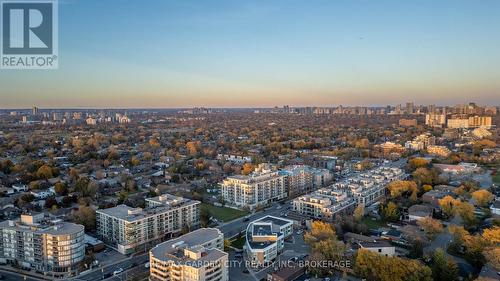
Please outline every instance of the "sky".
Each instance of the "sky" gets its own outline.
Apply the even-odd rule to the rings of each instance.
[[[496,0],[422,0],[418,1],[304,0],[220,1],[208,0],[59,0],[59,70],[0,70],[0,108],[28,108],[34,105],[44,108],[168,108],[202,106],[220,107],[322,106],[353,105],[376,106],[392,105],[412,101],[418,104],[461,104],[473,101],[479,104],[500,105],[500,1]]]

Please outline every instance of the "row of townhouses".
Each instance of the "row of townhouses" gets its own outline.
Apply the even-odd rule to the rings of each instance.
[[[386,187],[388,183],[397,180],[402,180],[407,176],[402,169],[382,166],[356,175],[339,182],[333,184],[326,188],[322,188],[306,195],[295,198],[292,203],[294,211],[312,218],[328,220],[333,219],[335,215],[350,213],[357,205],[369,206],[383,198],[386,193]]]

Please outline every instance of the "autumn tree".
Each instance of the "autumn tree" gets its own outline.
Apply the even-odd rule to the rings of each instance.
[[[356,255],[355,266],[354,268],[357,275],[362,278],[374,281],[432,281],[432,272],[430,268],[421,264],[420,261],[394,257],[383,256],[365,249],[359,249]]]
[[[454,214],[456,204],[457,206],[460,202],[460,200],[454,198],[448,195],[443,198],[438,200],[438,203],[441,209],[447,218],[448,217],[452,217]]]
[[[429,165],[429,161],[423,158],[419,157],[417,157],[410,159],[408,162],[408,166],[411,171],[413,171],[419,168],[427,167]]]
[[[478,206],[485,207],[491,202],[494,198],[493,194],[487,190],[483,189],[481,189],[476,191],[471,194],[472,198],[474,199]]]
[[[359,204],[354,211],[354,218],[356,222],[360,222],[364,216],[364,205],[360,204]]]
[[[425,217],[425,218],[418,220],[417,223],[424,231],[429,239],[432,240],[436,237],[435,236],[443,231],[443,227],[440,221],[437,220],[430,217]]]
[[[420,186],[424,185],[422,184],[434,185],[438,183],[438,172],[434,169],[430,169],[422,167],[421,168],[417,168],[412,174],[413,178],[417,183]]]
[[[455,206],[456,212],[460,217],[465,225],[468,226],[472,226],[475,222],[476,221],[474,211],[475,210],[473,205],[466,202],[461,202]]]
[[[56,183],[54,187],[54,191],[59,195],[63,196],[67,194],[68,193],[68,189],[66,185],[66,184],[59,182],[57,183]]]
[[[392,198],[396,198],[400,197],[404,194],[407,193],[411,193],[411,197],[414,197],[416,200],[418,190],[417,185],[414,181],[408,181],[400,180],[398,181],[394,181],[390,183],[389,183],[387,187],[390,193]]]
[[[311,254],[310,259],[316,261],[337,261],[343,258],[346,250],[345,245],[337,239],[334,229],[331,224],[319,221],[314,221],[311,226],[311,230],[306,232],[304,236],[304,240],[311,247]],[[334,268],[314,267],[309,269],[316,274],[323,275]]]
[[[52,178],[53,178],[53,172],[51,167],[47,165],[43,165],[38,169],[36,173],[36,177],[40,179],[44,179],[46,180]]]
[[[254,171],[255,167],[253,164],[249,163],[246,163],[244,164],[243,165],[241,173],[244,175],[247,175]]]

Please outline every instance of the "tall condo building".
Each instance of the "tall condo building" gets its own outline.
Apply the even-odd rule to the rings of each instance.
[[[223,198],[226,203],[237,207],[253,209],[260,205],[265,205],[271,202],[283,199],[287,197],[287,192],[285,182],[285,176],[269,164],[260,164],[255,170],[255,171],[248,175],[239,175],[231,176],[224,180],[222,184],[222,194]]]
[[[228,281],[228,254],[223,251],[224,247],[224,238],[223,234],[220,230],[213,228],[202,228],[160,244],[159,244],[149,251],[150,261],[150,281],[176,281],[193,280],[216,281]]]
[[[7,264],[15,264],[41,272],[52,277],[68,277],[73,275],[78,272],[79,266],[84,259],[85,254],[84,233],[84,227],[78,224],[63,222],[59,220],[50,220],[44,217],[44,214],[23,214],[20,219],[0,222],[0,263]]]
[[[188,231],[199,227],[200,221],[200,202],[171,195],[166,194],[156,197],[146,199],[146,208],[134,208],[124,205],[119,205],[115,207],[96,211],[96,221],[97,233],[100,238],[123,254],[132,253],[140,249],[145,249],[154,242],[162,241],[172,237],[184,230]]]

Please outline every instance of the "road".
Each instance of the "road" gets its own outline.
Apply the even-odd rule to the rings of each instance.
[[[149,254],[143,254],[126,259],[113,264],[98,268],[88,273],[81,274],[76,278],[72,279],[75,280],[90,281],[106,279],[107,280],[126,280],[129,273],[135,275],[142,272],[146,272],[149,270],[143,266],[149,261]],[[123,273],[113,276],[113,272],[119,268],[125,269]]]
[[[12,281],[26,280],[29,281],[39,281],[43,280],[45,281],[47,279],[42,279],[28,276],[24,274],[16,273],[9,271],[5,271],[7,270],[0,269],[0,275],[4,278],[1,280]]]
[[[249,223],[253,221],[268,215],[276,216],[280,216],[281,212],[287,211],[285,209],[290,207],[289,200],[283,204],[275,203],[269,207],[262,211],[249,215],[249,220],[245,221],[244,222],[245,218],[237,219],[227,223],[221,225],[217,227],[224,234],[224,238],[230,238],[236,236],[240,232],[245,231]]]

